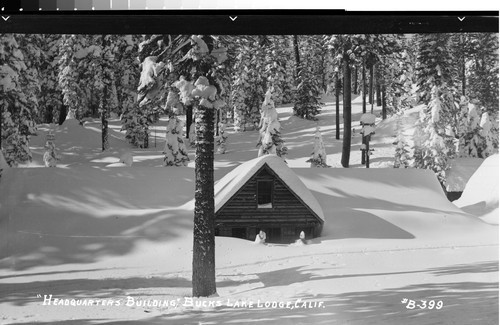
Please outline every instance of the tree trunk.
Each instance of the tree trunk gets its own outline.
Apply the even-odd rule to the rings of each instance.
[[[68,112],[68,111],[66,107],[61,100],[61,106],[59,107],[59,111],[58,124],[61,125],[63,124],[67,116]]]
[[[358,66],[355,66],[354,75],[354,86],[353,93],[357,94],[359,93],[358,90]]]
[[[461,61],[462,87],[462,95],[465,96],[466,94],[466,75],[465,58],[465,54],[462,50],[461,53]],[[464,45],[463,35],[460,35],[460,38],[461,48],[464,48],[465,44]]]
[[[296,35],[294,35],[293,40],[294,51],[295,55],[296,65],[296,77],[298,78],[300,70],[300,56],[299,47],[298,36]]]
[[[108,109],[109,111],[108,102],[108,87],[111,86],[107,83],[111,81],[111,80],[107,70],[109,68],[109,64],[105,56],[106,52],[106,48],[108,45],[105,35],[102,35],[102,64],[101,66],[103,87],[104,87],[101,100],[100,102],[101,106],[101,124],[102,147],[102,151],[109,150],[108,131]]]
[[[189,139],[189,133],[192,122],[193,109],[192,105],[188,105],[186,108],[186,126],[185,124],[186,132],[186,138]]]
[[[382,104],[382,118],[384,121],[387,117],[386,92],[386,88],[384,84],[382,87],[381,93],[382,97],[381,102],[382,100],[381,106]]]
[[[377,106],[382,106],[382,102],[381,87],[377,79],[376,86],[376,98]]]
[[[107,94],[108,96],[108,90],[107,85],[104,85],[104,89],[103,94],[101,111],[102,135],[102,151],[108,150],[109,149],[108,128],[108,122],[107,118],[108,112],[108,108],[106,104]]]
[[[363,114],[366,113],[366,75],[365,62],[363,62],[362,71],[362,110]]]
[[[366,144],[366,149],[365,153],[366,157],[366,168],[370,168],[370,140],[371,136],[369,134],[366,138],[365,142]]]
[[[371,106],[371,112],[373,115],[374,97],[373,99],[374,89],[374,67],[373,63],[370,67],[370,71],[369,90],[369,102]]]
[[[344,121],[343,130],[344,128],[343,137],[343,141],[341,163],[344,168],[348,168],[349,164],[351,144],[351,79],[351,70],[349,64],[348,58],[344,58],[343,65],[343,75],[344,81],[343,86],[343,123]]]
[[[195,197],[193,241],[193,267],[192,282],[193,290],[192,292],[194,297],[207,297],[216,294],[215,265],[215,223],[214,200],[214,178],[213,174],[214,168],[214,110],[206,108],[198,105],[195,109],[196,141],[195,175]]]
[[[336,139],[339,140],[340,138],[340,111],[339,107],[340,99],[340,92],[341,82],[337,73],[335,77],[335,87],[336,107]]]
[[[146,125],[144,128],[145,135],[143,148],[149,148],[149,127]]]
[[[215,116],[216,120],[215,121],[215,136],[219,136],[219,130],[220,114],[220,110],[217,110]]]

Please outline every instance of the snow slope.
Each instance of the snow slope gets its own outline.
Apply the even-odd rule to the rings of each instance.
[[[474,174],[470,178],[465,187],[462,197],[456,201],[454,203],[463,210],[482,219],[485,222],[498,225],[499,221],[499,183],[491,180],[499,179],[499,167],[498,154],[486,158]]]
[[[166,123],[164,119],[153,127],[155,138],[150,149],[130,149],[119,130],[119,121],[111,121],[113,143],[109,152],[100,152],[99,123],[74,125],[56,132],[56,144],[64,155],[59,168],[10,168],[5,171],[0,185],[0,324],[229,324],[426,324],[498,324],[498,227],[469,214],[447,201],[434,175],[428,171],[362,168],[355,152],[361,141],[358,133],[353,138],[352,168],[304,168],[312,150],[316,123],[291,116],[291,107],[277,108],[288,149],[287,163],[316,198],[325,215],[324,234],[307,245],[255,245],[250,240],[216,237],[217,297],[198,300],[195,306],[185,303],[191,292],[191,269],[193,213],[191,203],[194,191],[193,149],[189,150],[191,161],[187,167],[161,167]],[[230,134],[227,154],[215,156],[215,178],[220,179],[242,163],[256,157],[258,131]],[[377,120],[377,129],[373,139],[375,149],[372,167],[391,167],[396,119]],[[325,142],[329,165],[339,166],[341,140],[335,140],[334,109],[330,101],[323,110],[318,121]],[[58,299],[101,300],[99,306],[43,305],[45,295]],[[443,301],[442,309],[407,308],[409,300]],[[122,151],[133,151],[133,167],[107,168],[108,164],[118,162]],[[40,166],[44,136],[33,138],[34,161],[30,167]],[[406,132],[410,133],[415,113],[405,116]],[[174,301],[174,306],[154,306],[154,301]],[[360,119],[360,104],[355,102],[353,116]],[[487,183],[495,183],[497,178],[490,178]],[[278,301],[285,306],[272,306]],[[135,303],[126,305],[131,298]]]

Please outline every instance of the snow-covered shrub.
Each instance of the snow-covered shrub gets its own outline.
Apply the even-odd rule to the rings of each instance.
[[[313,167],[331,167],[327,165],[327,159],[326,150],[323,141],[319,126],[317,126],[316,129],[314,143],[314,148],[310,159],[305,162],[310,162],[310,166]]]

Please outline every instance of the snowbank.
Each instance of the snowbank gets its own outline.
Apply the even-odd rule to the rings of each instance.
[[[498,154],[496,154],[487,158],[470,178],[466,185],[461,198],[453,202],[464,211],[480,218],[484,221],[491,224],[499,224],[499,161]]]
[[[463,192],[468,181],[478,168],[483,163],[484,159],[478,158],[455,158],[451,163],[450,168],[446,172],[446,192]]]

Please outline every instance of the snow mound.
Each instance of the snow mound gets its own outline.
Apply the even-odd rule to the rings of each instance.
[[[478,158],[455,158],[451,163],[450,169],[446,170],[446,192],[459,192],[463,191],[468,181],[478,168],[483,163],[484,159]]]
[[[464,212],[448,201],[434,173],[430,170],[377,168],[364,169],[326,168],[322,169],[300,168],[292,169],[312,193],[320,204],[325,214],[325,225],[320,239],[368,238],[389,239],[429,239],[433,240],[441,237],[445,234],[457,233],[463,235],[475,228],[478,231],[490,227]]]
[[[461,198],[453,202],[464,211],[480,218],[484,221],[491,224],[499,224],[499,185],[498,181],[499,177],[499,163],[498,154],[486,158],[474,174],[470,178],[466,185]]]

